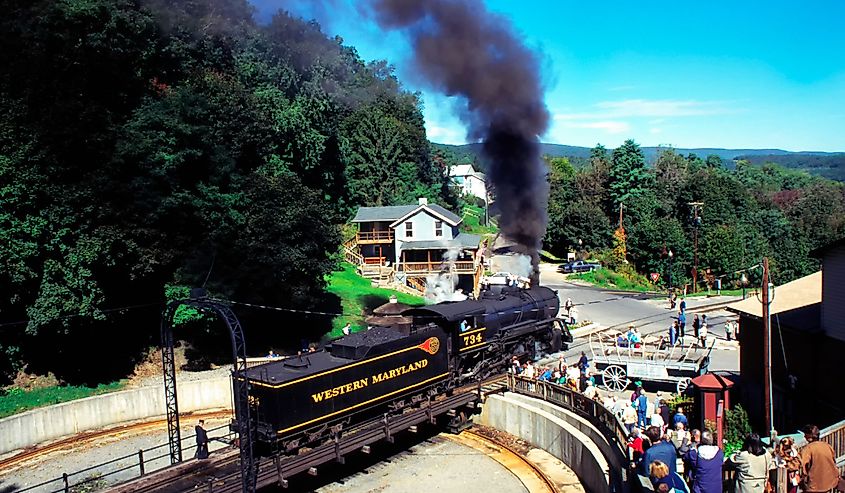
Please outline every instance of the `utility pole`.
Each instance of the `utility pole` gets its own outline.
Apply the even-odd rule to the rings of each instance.
[[[693,207],[693,222],[694,244],[694,262],[692,270],[693,293],[697,292],[698,257],[697,253],[698,249],[698,230],[701,223],[701,219],[699,215],[700,211],[704,204],[703,202],[691,202],[687,204]]]
[[[774,431],[772,403],[771,360],[771,320],[770,309],[771,297],[769,278],[769,271],[768,260],[765,256],[762,261],[763,270],[762,289],[762,316],[764,325],[763,329],[764,361],[764,398],[765,420],[766,428],[770,433],[770,437]]]

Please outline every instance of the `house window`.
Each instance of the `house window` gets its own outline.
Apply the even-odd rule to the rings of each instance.
[[[443,222],[441,221],[435,221],[435,236],[438,237],[442,237],[443,235],[443,230],[442,225],[443,227]]]
[[[405,225],[405,238],[409,238],[413,237],[413,223],[411,222],[406,222]]]

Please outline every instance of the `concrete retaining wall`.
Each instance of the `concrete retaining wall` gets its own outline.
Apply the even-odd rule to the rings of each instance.
[[[572,468],[587,491],[593,493],[611,492],[618,470],[612,455],[610,460],[605,455],[610,449],[603,436],[589,423],[574,414],[540,400],[507,392],[505,395],[490,395],[482,408],[482,414],[478,419],[480,423],[512,434],[553,455]],[[611,474],[611,467],[617,470]]]
[[[150,386],[95,396],[30,411],[9,417],[0,420],[0,454],[20,449],[56,439],[121,423],[162,417],[166,415],[164,390],[162,386]],[[211,409],[231,409],[233,405],[231,376],[206,380],[177,382],[177,394],[180,414]]]

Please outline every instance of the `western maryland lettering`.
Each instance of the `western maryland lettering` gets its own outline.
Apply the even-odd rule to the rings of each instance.
[[[381,383],[392,379],[424,368],[428,366],[428,359],[423,359],[416,362],[396,368],[367,377],[339,386],[316,393],[311,395],[314,402],[317,403],[351,392],[367,387],[370,383],[375,384]]]

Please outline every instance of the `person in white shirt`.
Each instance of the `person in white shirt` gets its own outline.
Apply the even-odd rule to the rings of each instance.
[[[532,363],[531,361],[528,361],[525,368],[523,372],[523,376],[534,379],[535,375],[535,368]]]
[[[596,396],[597,390],[598,389],[594,386],[592,381],[588,380],[586,383],[586,387],[583,393],[584,396],[590,399],[594,399]]]

